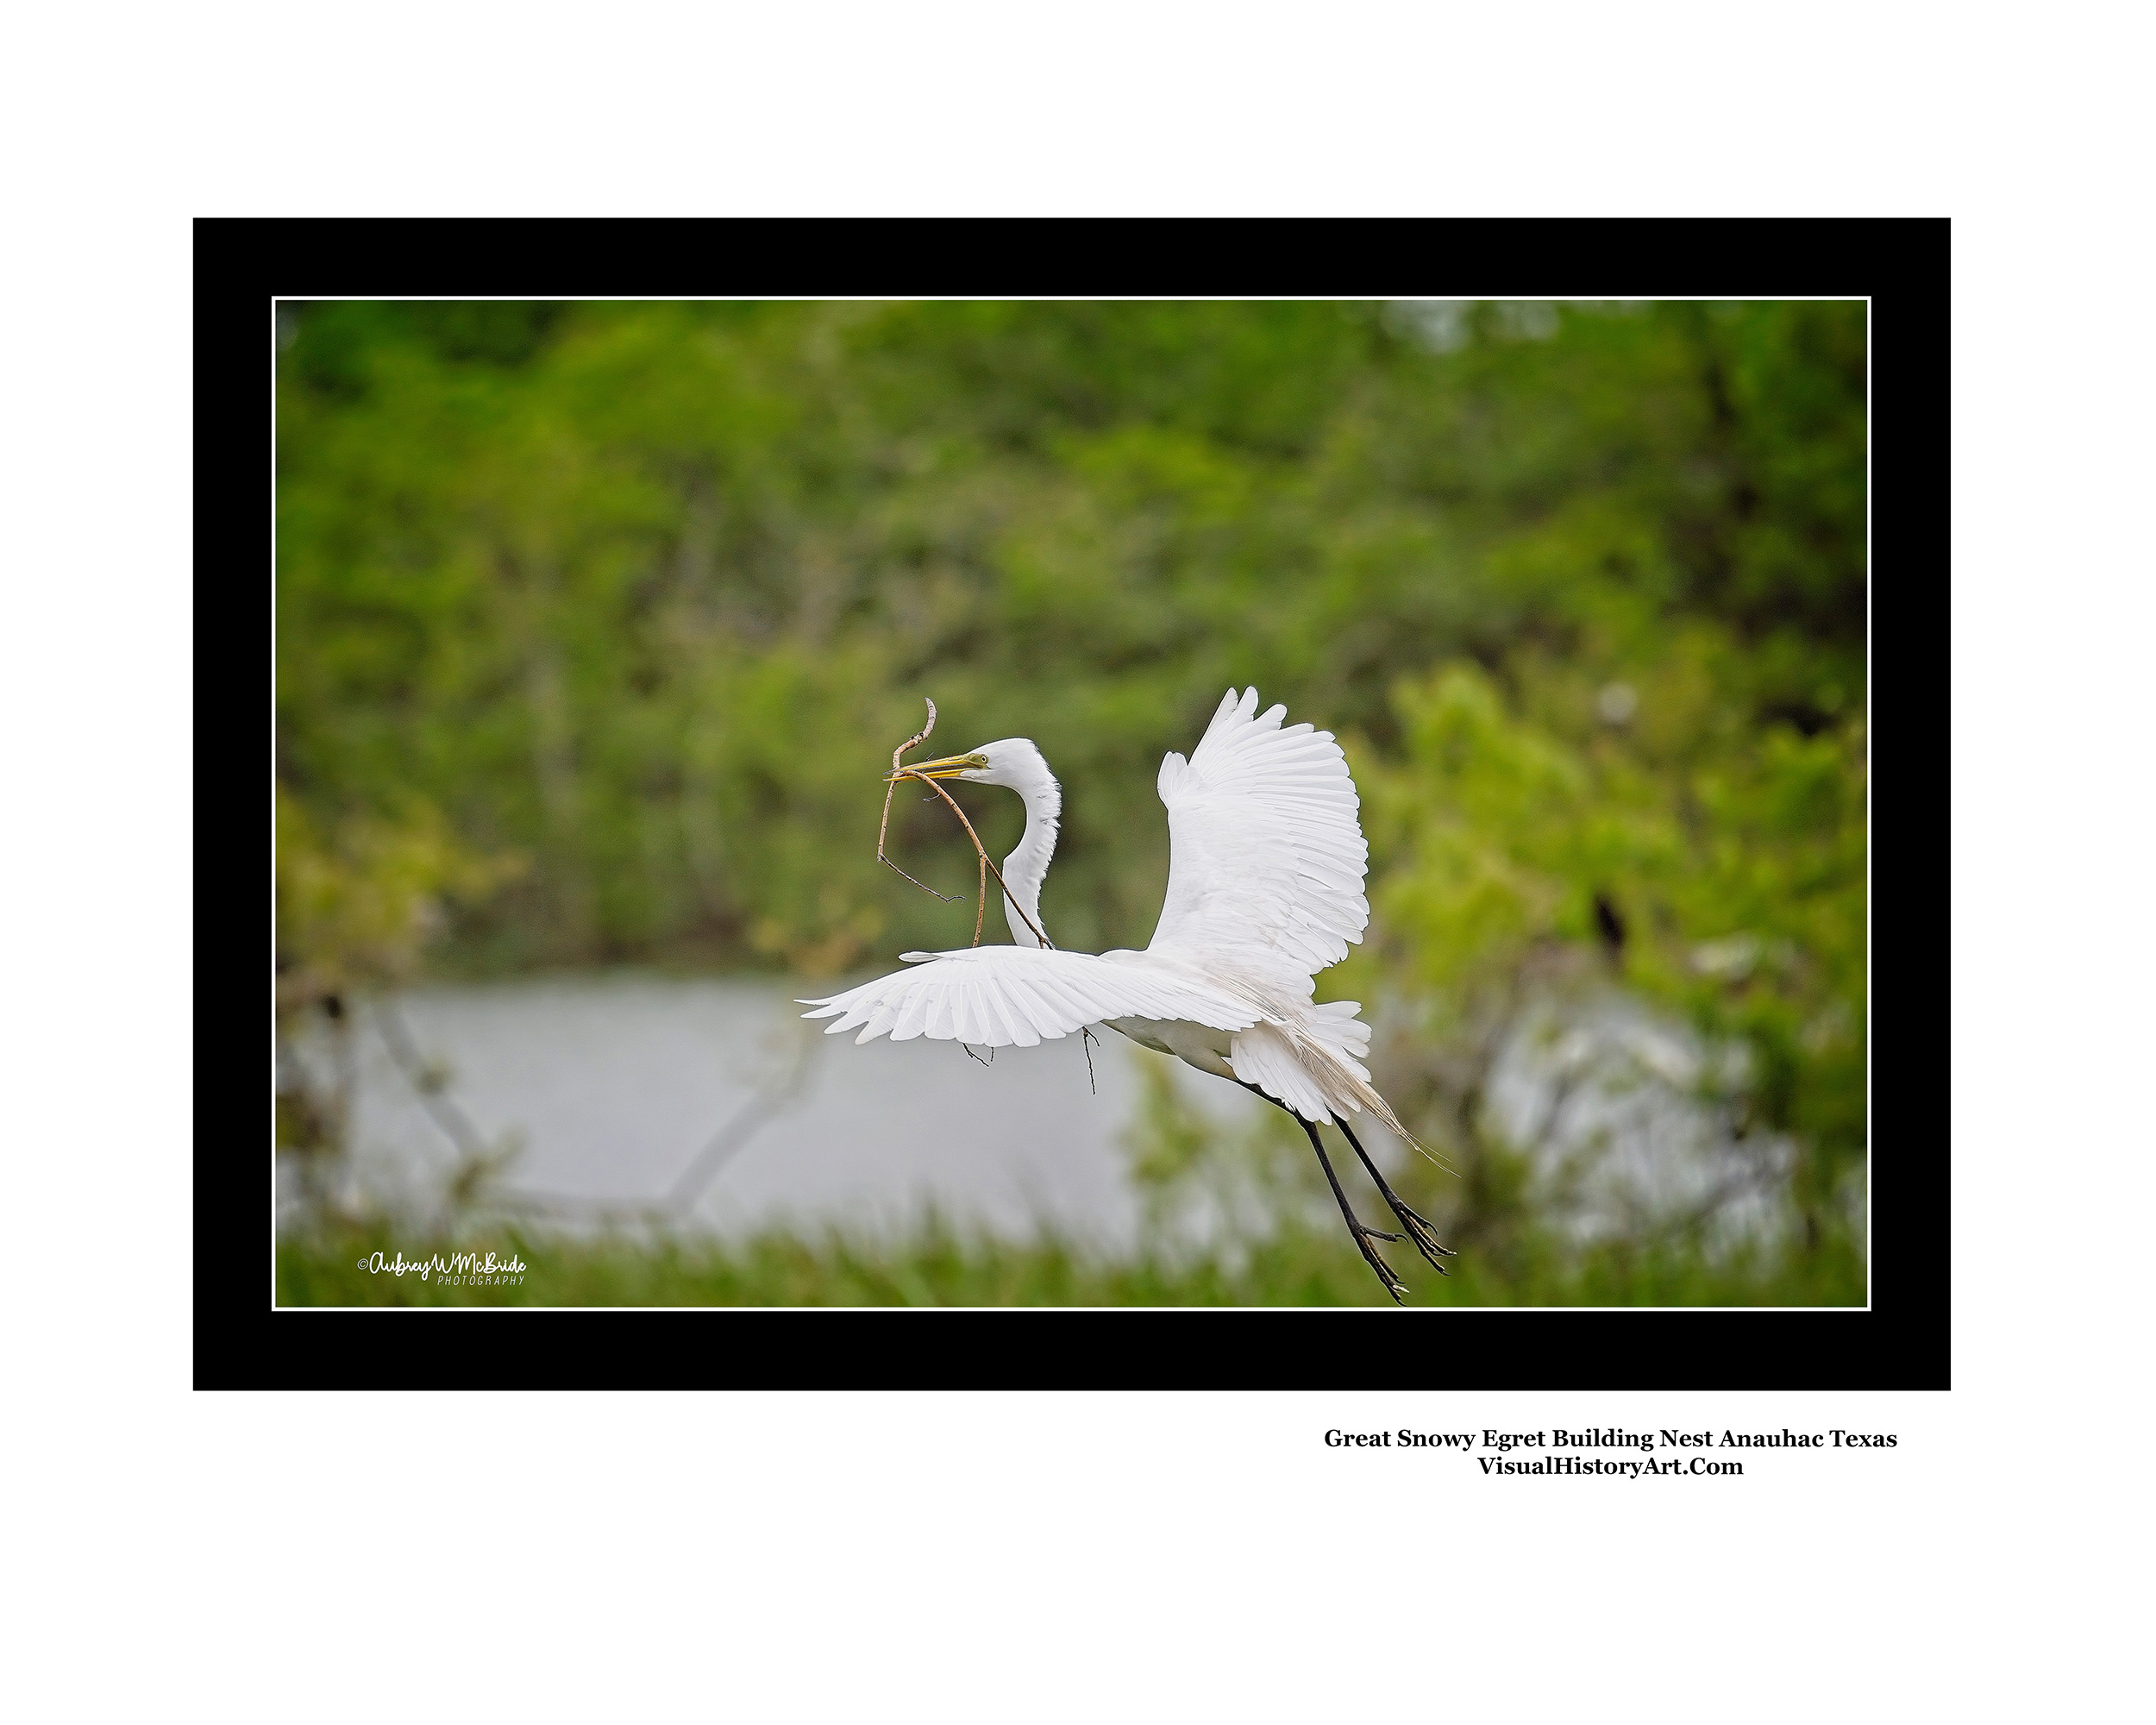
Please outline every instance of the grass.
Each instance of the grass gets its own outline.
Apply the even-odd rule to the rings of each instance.
[[[582,1238],[498,1231],[453,1242],[411,1239],[385,1226],[287,1238],[277,1248],[277,1297],[279,1306],[1335,1306],[1383,1303],[1386,1296],[1344,1239],[1289,1227],[1234,1256],[1100,1258],[1050,1235],[1023,1245],[968,1237],[934,1225],[905,1243],[868,1242],[836,1233],[812,1239],[774,1233],[735,1244],[701,1238]],[[1867,1278],[1859,1246],[1832,1236],[1808,1250],[1716,1261],[1684,1245],[1566,1251],[1546,1240],[1515,1236],[1464,1246],[1445,1277],[1395,1247],[1390,1260],[1409,1286],[1408,1305],[1642,1306],[1861,1306]],[[504,1287],[449,1286],[437,1277],[368,1273],[358,1260],[377,1251],[409,1261],[474,1249],[519,1255],[525,1266],[520,1284]]]

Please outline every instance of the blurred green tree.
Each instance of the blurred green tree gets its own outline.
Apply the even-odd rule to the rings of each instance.
[[[317,1204],[327,1196],[335,1166],[347,1151],[354,1088],[353,1010],[361,997],[414,981],[425,948],[445,933],[449,902],[477,902],[519,870],[521,858],[479,856],[452,837],[437,811],[407,798],[398,819],[360,812],[328,832],[280,786],[276,794],[275,900],[275,1019],[278,1051],[277,1147],[298,1156],[305,1195]]]
[[[1528,657],[1567,664],[1595,685],[1662,658],[1672,627],[1708,618],[1733,645],[1716,668],[1730,722],[1818,731],[1862,699],[1863,308],[1838,304],[1474,310],[1457,344],[1439,352],[1412,313],[1356,305],[304,306],[279,367],[279,775],[317,812],[422,794],[480,851],[529,854],[531,873],[457,932],[456,956],[493,965],[634,958],[844,966],[876,943],[941,944],[950,916],[891,889],[860,844],[851,795],[934,693],[956,745],[1013,732],[1041,741],[1071,792],[1050,907],[1075,945],[1144,941],[1165,877],[1165,835],[1150,791],[1160,753],[1191,743],[1221,688],[1247,681],[1384,751],[1400,742],[1391,683],[1464,656],[1511,684]],[[962,878],[964,845],[924,809],[900,837]]]

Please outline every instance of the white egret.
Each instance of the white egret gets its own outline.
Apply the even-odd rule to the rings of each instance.
[[[1358,1250],[1396,1301],[1406,1290],[1371,1243],[1407,1239],[1440,1272],[1446,1255],[1431,1225],[1397,1196],[1348,1126],[1346,1116],[1367,1110],[1403,1138],[1413,1139],[1372,1085],[1365,1065],[1369,1032],[1355,1002],[1313,1003],[1313,974],[1344,959],[1368,925],[1367,847],[1357,821],[1358,798],[1339,745],[1308,724],[1283,726],[1284,706],[1257,713],[1257,691],[1229,689],[1192,756],[1166,756],[1156,784],[1170,824],[1170,869],[1164,906],[1148,949],[1090,954],[1055,949],[1042,925],[1038,896],[1057,840],[1061,787],[1032,741],[1011,737],[897,773],[1009,787],[1025,800],[1025,830],[1002,868],[1005,912],[1016,944],[900,955],[912,968],[815,1001],[806,1019],[834,1018],[827,1034],[858,1028],[857,1044],[886,1035],[1026,1048],[1098,1024],[1262,1095],[1289,1113],[1308,1136]],[[1406,1234],[1369,1229],[1354,1214],[1317,1132],[1326,1120],[1339,1126]]]

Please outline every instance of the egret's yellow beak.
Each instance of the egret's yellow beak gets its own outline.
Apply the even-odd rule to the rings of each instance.
[[[968,768],[986,768],[990,763],[985,755],[976,753],[947,757],[934,761],[909,764],[902,773],[887,774],[885,781],[891,782],[899,778],[917,775],[937,779],[955,777]]]

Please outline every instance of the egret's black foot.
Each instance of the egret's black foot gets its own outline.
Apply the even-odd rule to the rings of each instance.
[[[1424,1259],[1440,1274],[1450,1274],[1441,1258],[1459,1254],[1444,1246],[1438,1239],[1433,1226],[1397,1195],[1344,1120],[1335,1115],[1334,1120],[1376,1185],[1384,1201]]]
[[[1397,1304],[1401,1302],[1407,1289],[1369,1243],[1373,1239],[1397,1242],[1402,1236],[1369,1228],[1350,1218],[1351,1232],[1363,1257]]]
[[[1439,1242],[1431,1224],[1405,1203],[1388,1195],[1388,1201],[1409,1239],[1426,1262],[1441,1275],[1450,1273],[1440,1258],[1456,1256],[1457,1252]]]

